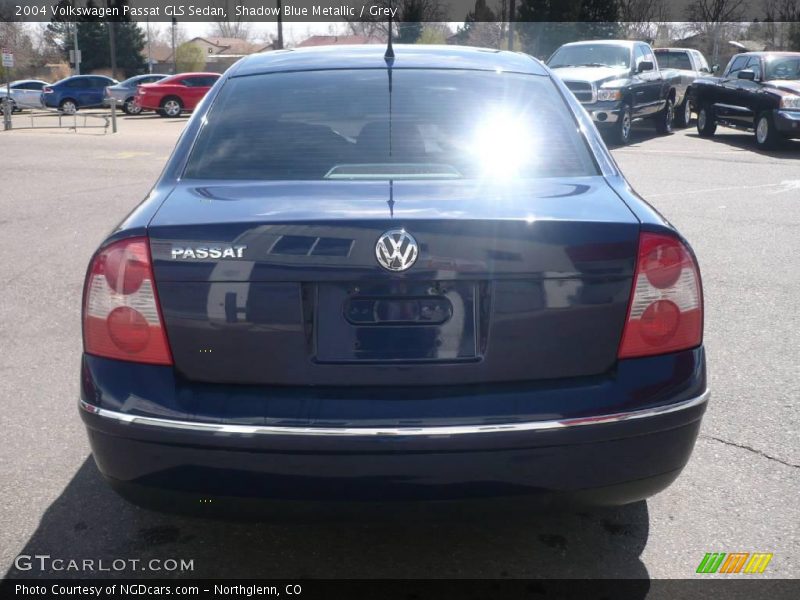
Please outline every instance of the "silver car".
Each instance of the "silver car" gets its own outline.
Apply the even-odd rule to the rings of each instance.
[[[143,109],[134,103],[134,99],[138,85],[153,83],[162,79],[167,76],[163,74],[147,74],[132,77],[112,86],[106,87],[105,94],[104,105],[109,106],[113,98],[117,105],[127,114],[134,115],[139,114]]]
[[[31,79],[13,81],[9,84],[3,83],[0,89],[0,115],[5,109],[5,99],[8,95],[9,86],[11,94],[12,111],[16,111],[25,108],[37,108],[41,106],[41,99],[42,90],[48,83],[44,81]]]

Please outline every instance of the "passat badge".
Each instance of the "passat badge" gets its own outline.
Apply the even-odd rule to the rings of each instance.
[[[407,270],[414,264],[418,256],[418,245],[414,237],[403,229],[395,229],[384,232],[377,241],[375,252],[378,263],[387,270],[398,272]]]
[[[172,259],[209,259],[243,258],[243,253],[247,246],[245,245],[227,245],[223,246],[189,246],[185,247],[173,246],[171,250],[171,255]]]

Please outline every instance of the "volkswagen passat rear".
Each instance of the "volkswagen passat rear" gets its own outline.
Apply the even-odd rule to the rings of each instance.
[[[690,456],[708,397],[702,336],[703,312],[700,274],[692,251],[677,231],[629,188],[579,104],[543,64],[522,54],[453,48],[398,47],[392,59],[376,46],[266,53],[243,59],[223,76],[198,107],[152,193],[103,242],[88,267],[83,308],[84,344],[80,406],[97,465],[111,484],[128,498],[177,497],[190,501],[249,497],[285,500],[434,499],[537,495],[606,504],[630,503],[660,491],[675,479]]]

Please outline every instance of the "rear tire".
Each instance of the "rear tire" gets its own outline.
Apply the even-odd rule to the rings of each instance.
[[[183,109],[183,105],[180,99],[174,96],[172,97],[168,97],[161,101],[159,116],[167,118],[176,118],[180,116]]]
[[[614,144],[615,143],[622,146],[626,145],[630,142],[632,126],[632,114],[630,104],[623,104],[620,109],[618,119],[612,130]]]
[[[73,115],[78,111],[78,107],[77,102],[71,99],[63,99],[59,105],[59,110],[63,113],[69,115]]]
[[[764,149],[772,149],[777,147],[783,139],[775,127],[771,112],[766,111],[759,114],[755,123],[755,136],[757,147]]]
[[[713,109],[710,105],[706,104],[701,106],[698,112],[697,125],[698,134],[702,137],[712,137],[716,130],[717,126]]]
[[[142,112],[142,108],[134,102],[134,98],[130,97],[125,100],[122,106],[123,112],[129,115],[137,115]]]
[[[692,106],[688,94],[676,112],[676,123],[679,127],[684,128],[688,127],[690,124],[692,116]]]
[[[656,129],[659,134],[666,135],[673,133],[673,123],[675,116],[675,106],[673,97],[669,97],[666,102],[664,109],[657,114],[656,119]]]

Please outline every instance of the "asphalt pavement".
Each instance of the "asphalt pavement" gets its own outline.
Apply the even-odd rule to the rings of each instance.
[[[96,470],[77,411],[81,290],[86,264],[99,241],[149,192],[186,120],[145,116],[121,118],[116,136],[97,130],[0,131],[3,164],[0,170],[0,433],[0,571],[23,577],[84,576],[88,573],[16,568],[18,555],[40,555],[68,559],[192,559],[191,577],[455,577],[625,577],[690,578],[706,552],[770,552],[775,555],[762,577],[795,578],[800,572],[800,396],[800,141],[772,153],[756,152],[751,135],[722,131],[712,140],[698,138],[693,128],[658,138],[643,127],[635,132],[633,145],[612,151],[633,186],[687,236],[698,254],[705,286],[707,347],[712,398],[692,460],[678,481],[655,498],[626,507],[575,513],[538,513],[480,518],[458,514],[431,516],[423,511],[409,520],[309,519],[296,522],[232,522],[158,514],[127,504],[106,487]],[[182,573],[127,569],[123,573],[136,576],[178,576]]]

